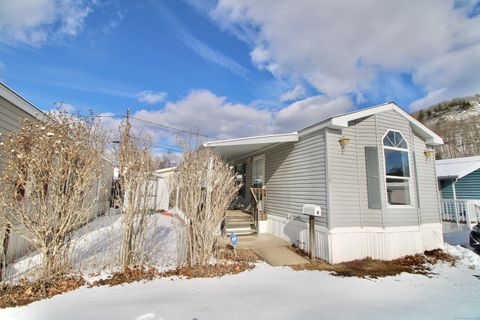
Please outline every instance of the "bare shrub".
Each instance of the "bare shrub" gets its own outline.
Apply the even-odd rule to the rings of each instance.
[[[101,155],[103,150],[103,143],[98,124],[92,121],[81,122],[63,113],[58,113],[51,122],[45,123],[35,120],[25,120],[20,131],[12,133],[4,138],[0,150],[5,166],[0,182],[0,211],[7,223],[9,225],[43,254],[41,276],[45,279],[63,272],[68,265],[68,248],[69,238],[75,230],[86,223],[92,216],[100,191],[104,190],[99,185],[99,179],[102,163]]]
[[[188,233],[187,249],[188,253],[188,264],[193,265],[206,265],[214,255],[218,240],[221,234],[221,224],[225,217],[226,211],[231,201],[235,197],[240,186],[235,183],[235,175],[231,167],[221,159],[219,155],[208,149],[201,149],[194,151],[186,151],[183,161],[179,166],[172,181],[175,187],[179,189],[180,194],[177,206],[185,213]]]
[[[146,139],[132,137],[130,131],[130,126],[127,118],[126,122],[121,127],[120,149],[118,153],[119,169],[119,173],[118,186],[121,191],[117,193],[123,198],[122,213],[123,230],[124,234],[122,243],[121,256],[121,265],[125,270],[132,265],[142,265],[144,262],[144,246],[147,224],[146,216],[151,205],[148,193],[149,189],[149,185],[154,178],[153,173],[153,167],[154,163],[148,143],[145,143]]]

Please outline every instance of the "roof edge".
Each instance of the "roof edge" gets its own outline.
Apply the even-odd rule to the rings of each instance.
[[[19,94],[4,83],[0,81],[0,95],[8,101],[21,109],[35,118],[42,120],[49,118],[43,111],[31,103],[26,99]]]
[[[298,136],[298,132],[291,132],[293,133],[282,134],[278,134],[258,136],[247,137],[231,139],[221,140],[206,142],[202,145],[205,147],[210,147],[233,146],[238,145],[261,144],[277,143],[288,142],[295,142],[299,140]]]
[[[389,102],[384,104],[363,109],[332,117],[313,125],[300,130],[301,135],[312,133],[327,127],[334,129],[340,129],[347,128],[349,122],[355,120],[373,115],[379,113],[392,110],[396,111],[406,118],[417,131],[420,131],[427,144],[432,145],[444,145],[443,139],[400,107],[395,102]]]

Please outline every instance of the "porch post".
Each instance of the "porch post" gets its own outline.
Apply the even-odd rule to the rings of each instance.
[[[310,259],[315,259],[316,244],[315,243],[315,219],[313,215],[309,215],[309,252]]]
[[[454,210],[457,227],[457,231],[459,227],[459,214],[456,191],[456,186],[455,186],[458,179],[456,177],[453,181],[452,186],[453,197],[454,203]]]

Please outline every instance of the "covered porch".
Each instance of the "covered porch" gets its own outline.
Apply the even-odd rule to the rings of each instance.
[[[235,170],[237,182],[242,185],[239,191],[238,196],[231,208],[236,210],[232,210],[227,213],[225,225],[227,234],[234,232],[239,235],[262,233],[267,232],[267,205],[268,183],[265,170],[265,150],[281,144],[297,142],[299,140],[297,131],[293,133],[261,136],[217,141],[204,143],[204,146],[212,149],[220,154],[224,160],[232,164]]]

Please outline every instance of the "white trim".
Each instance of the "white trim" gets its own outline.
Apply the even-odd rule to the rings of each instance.
[[[378,113],[392,110],[396,111],[406,118],[417,132],[424,138],[427,144],[432,146],[444,144],[443,139],[398,106],[395,103],[391,102],[385,104],[364,109],[333,117],[299,130],[300,137],[301,136],[312,133],[327,127],[335,129],[340,129],[347,128],[349,122],[355,120],[367,117]]]
[[[40,120],[45,120],[49,117],[41,110],[32,104],[9,87],[4,83],[0,81],[0,96],[30,115]]]
[[[389,209],[410,209],[415,208],[413,203],[412,184],[411,179],[412,171],[411,173],[410,153],[409,142],[405,138],[405,137],[400,130],[392,129],[389,128],[382,137],[381,144],[382,142],[382,149],[384,169],[383,174],[385,186],[385,193],[386,207]],[[407,177],[387,176],[386,171],[386,164],[385,149],[404,152],[407,152],[407,157],[409,173],[409,176]],[[389,203],[388,196],[387,178],[393,179],[406,180],[408,181],[409,195],[410,205],[393,205]],[[384,141],[385,137],[387,136],[390,131],[399,133],[407,145],[406,149],[404,148],[385,146]]]
[[[258,144],[267,144],[287,142],[295,142],[299,141],[298,132],[291,132],[293,133],[271,135],[257,136],[248,137],[232,139],[213,141],[207,142],[202,145],[205,147],[209,147],[232,146],[249,145]]]

